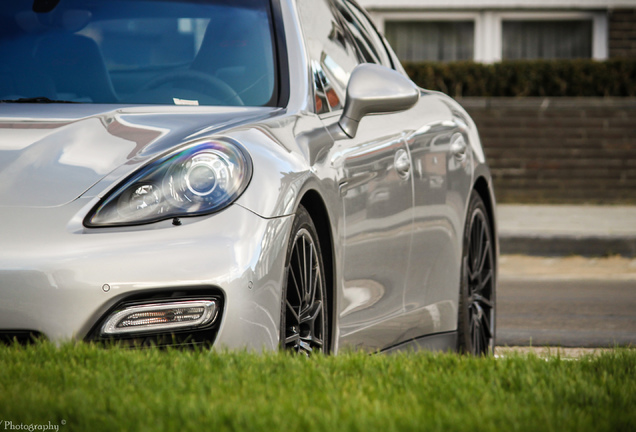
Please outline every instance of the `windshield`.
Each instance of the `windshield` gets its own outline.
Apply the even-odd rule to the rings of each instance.
[[[239,105],[258,106],[273,105],[276,101],[276,73],[269,0],[196,0],[184,1],[150,0],[13,0],[4,3],[0,13],[0,99],[4,102],[63,102],[192,105]]]

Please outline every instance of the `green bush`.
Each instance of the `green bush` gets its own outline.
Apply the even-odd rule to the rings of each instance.
[[[493,64],[484,64],[472,62],[452,62],[448,63],[432,62],[405,62],[404,67],[411,78],[420,86],[428,89],[441,91],[454,97],[578,97],[636,97],[636,59],[620,59],[601,61],[576,59],[578,60],[545,60],[505,61]]]

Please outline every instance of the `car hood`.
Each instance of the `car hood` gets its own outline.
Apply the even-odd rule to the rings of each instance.
[[[53,207],[63,205],[74,200],[118,167],[126,164],[137,165],[187,141],[217,133],[230,127],[270,117],[282,112],[281,108],[133,106],[116,107],[112,105],[0,104],[0,207]]]

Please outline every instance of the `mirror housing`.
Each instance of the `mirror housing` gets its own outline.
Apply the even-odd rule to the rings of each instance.
[[[420,96],[420,91],[412,81],[399,72],[377,64],[365,63],[357,66],[351,74],[346,93],[346,99],[343,113],[337,124],[333,124],[328,131],[336,138],[353,138],[356,134],[360,120],[366,115],[397,112],[409,109],[416,104]]]

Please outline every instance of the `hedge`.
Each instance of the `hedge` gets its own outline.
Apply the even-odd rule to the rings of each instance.
[[[539,97],[636,97],[636,59],[616,59],[604,61],[578,60],[546,60],[504,61],[493,64],[484,64],[472,62],[405,62],[404,68],[412,79],[420,86],[428,89],[441,91],[454,97],[522,97],[526,96]]]

